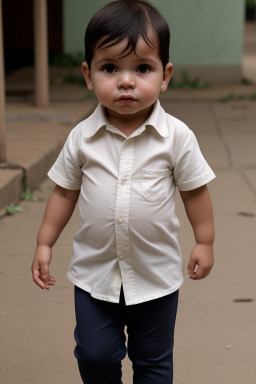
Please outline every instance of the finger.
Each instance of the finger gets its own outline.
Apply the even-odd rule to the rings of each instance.
[[[191,259],[190,260],[188,264],[187,271],[187,272],[190,276],[191,275],[195,272],[197,267],[196,262]]]
[[[43,264],[42,266],[41,264],[40,271],[40,275],[42,279],[42,280],[47,281],[49,280],[49,269],[48,264]]]
[[[47,289],[45,284],[40,277],[40,271],[38,270],[34,270],[32,271],[33,281],[42,289]]]
[[[203,268],[198,267],[196,271],[190,275],[190,278],[194,280],[197,280],[205,278],[209,273],[210,271]]]
[[[54,286],[56,281],[52,276],[49,276],[49,282],[48,280],[49,285]]]
[[[50,288],[50,286],[54,286],[56,281],[52,276],[49,276],[49,278],[45,280],[41,278],[41,282],[42,281],[44,285],[44,289],[45,289],[49,290]]]
[[[193,272],[189,277],[191,278],[189,279],[195,280],[199,280],[201,278],[199,274],[197,273],[199,272]]]

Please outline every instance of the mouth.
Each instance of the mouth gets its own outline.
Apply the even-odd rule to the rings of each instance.
[[[122,95],[116,100],[119,102],[124,104],[128,104],[132,103],[136,101],[136,99],[130,95]]]

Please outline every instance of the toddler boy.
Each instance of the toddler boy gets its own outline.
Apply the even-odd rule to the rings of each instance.
[[[91,116],[76,126],[71,132],[57,160],[49,172],[49,176],[56,184],[48,203],[42,225],[38,234],[37,247],[32,267],[34,281],[44,290],[55,284],[55,279],[49,275],[49,266],[52,256],[52,247],[70,218],[79,197],[79,229],[74,238],[73,251],[68,277],[75,286],[75,302],[77,325],[75,331],[76,346],[75,351],[82,379],[85,384],[121,384],[121,361],[126,354],[124,327],[128,328],[128,354],[133,364],[134,384],[171,384],[173,380],[172,356],[174,327],[178,300],[178,291],[183,282],[181,253],[178,241],[179,222],[175,214],[174,197],[177,186],[195,234],[196,244],[191,254],[187,272],[194,281],[208,276],[213,264],[214,227],[211,200],[206,186],[215,176],[202,155],[194,135],[186,125],[163,110],[158,99],[159,93],[166,91],[174,67],[169,61],[169,28],[164,18],[149,3],[139,0],[118,0],[107,4],[93,16],[87,28],[85,39],[85,62],[81,65],[88,89],[95,92],[99,105]]]

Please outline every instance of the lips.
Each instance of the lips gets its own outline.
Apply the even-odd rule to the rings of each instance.
[[[117,100],[121,103],[125,104],[129,104],[135,102],[136,100],[133,96],[129,95],[121,95]]]

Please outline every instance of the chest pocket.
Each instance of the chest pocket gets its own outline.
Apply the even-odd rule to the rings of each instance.
[[[171,171],[168,169],[160,170],[142,169],[141,192],[142,196],[147,200],[154,203],[158,203],[164,200],[167,196],[171,183],[171,176],[170,178]]]

